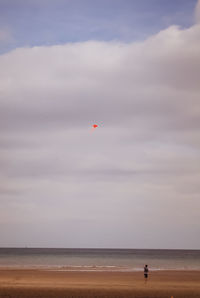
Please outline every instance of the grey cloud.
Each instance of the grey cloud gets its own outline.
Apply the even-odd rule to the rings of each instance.
[[[9,232],[15,222],[18,234],[21,228],[25,235],[18,244],[23,243],[28,236],[21,223],[26,223],[32,231],[32,243],[43,243],[41,237],[37,242],[34,225],[38,226],[37,222],[54,223],[54,228],[57,232],[61,225],[72,227],[72,233],[80,233],[78,226],[83,222],[88,236],[88,240],[69,239],[69,244],[59,237],[52,240],[47,236],[49,245],[58,241],[57,245],[84,246],[112,245],[112,240],[94,237],[100,226],[111,231],[115,225],[121,232],[113,236],[113,244],[127,246],[134,245],[130,236],[131,232],[137,233],[134,227],[140,225],[143,233],[147,233],[146,227],[154,231],[154,240],[147,243],[137,237],[137,246],[162,247],[163,243],[156,239],[156,233],[162,232],[157,225],[157,220],[163,220],[163,231],[169,231],[174,224],[174,232],[172,239],[176,239],[176,234],[180,226],[192,233],[190,218],[194,219],[195,231],[189,238],[192,247],[197,247],[196,237],[199,202],[196,198],[199,196],[199,150],[200,110],[199,101],[200,87],[199,80],[200,26],[196,25],[185,31],[173,26],[141,43],[87,42],[48,47],[22,48],[0,56],[0,127],[1,131],[0,148],[1,175],[3,183],[0,189],[2,203],[1,218]],[[186,220],[181,217],[175,207],[176,203],[180,205],[183,211],[188,213]],[[187,240],[182,240],[174,246],[187,247]],[[3,231],[4,243],[12,243],[11,239]],[[90,131],[93,123],[100,125],[94,132]],[[169,224],[169,213],[173,215],[173,224]],[[145,228],[142,222],[146,215],[148,224]],[[124,232],[128,230],[129,236],[123,237]],[[191,206],[186,205],[190,198]],[[176,225],[176,216],[179,221]]]
[[[17,189],[12,189],[10,186],[6,188],[5,186],[0,186],[0,194],[3,195],[11,195],[15,196],[21,194],[21,191]]]

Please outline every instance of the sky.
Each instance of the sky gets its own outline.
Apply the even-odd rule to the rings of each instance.
[[[65,0],[33,0],[0,0],[0,204],[0,247],[61,247],[104,248],[161,248],[200,249],[200,162],[200,1],[192,0]],[[92,131],[93,123],[99,126]]]

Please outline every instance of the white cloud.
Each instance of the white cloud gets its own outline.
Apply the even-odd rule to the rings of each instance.
[[[195,15],[196,23],[200,23],[200,0],[198,0],[197,3],[195,11]]]
[[[200,26],[196,25],[184,31],[173,26],[142,42],[128,44],[112,42],[87,42],[48,47],[21,48],[0,56],[0,84],[1,158],[0,162],[4,184],[1,189],[2,198],[1,219],[9,227],[9,219],[17,227],[24,223],[32,228],[37,213],[38,225],[54,222],[54,229],[58,231],[64,225],[70,226],[77,235],[77,239],[70,238],[67,244],[62,239],[55,238],[59,243],[52,244],[52,233],[46,241],[53,245],[86,246],[110,246],[167,247],[169,240],[164,232],[164,238],[158,239],[156,235],[161,233],[161,229],[170,230],[170,239],[177,239],[177,232],[182,224],[184,238],[175,246],[190,247],[197,247],[197,231],[199,227],[198,213],[199,207],[199,155],[200,105],[199,101],[200,87],[199,81],[200,73]],[[116,226],[121,232],[109,240],[103,234],[95,237],[95,228],[98,232],[101,228],[109,234]],[[137,233],[137,226],[145,236],[151,229],[152,240],[145,241]],[[83,230],[78,231],[79,224],[84,227],[88,241],[79,237]],[[90,126],[95,122],[101,126],[92,134]],[[12,232],[8,241],[6,237],[1,240],[10,244],[12,240]],[[23,243],[23,239],[19,237],[17,244]],[[162,221],[163,225],[157,226],[157,220]],[[171,229],[172,224],[175,228],[173,236]],[[136,243],[130,235],[135,234]],[[12,211],[17,208],[16,216]],[[181,207],[177,211],[176,204]],[[122,236],[128,232],[127,237]]]

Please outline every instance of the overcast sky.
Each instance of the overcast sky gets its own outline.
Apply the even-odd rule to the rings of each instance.
[[[61,247],[172,248],[185,248],[200,249],[200,60],[200,1],[192,0],[54,0],[50,1],[0,0],[0,205],[0,246]],[[92,124],[98,124],[98,128],[92,131]]]

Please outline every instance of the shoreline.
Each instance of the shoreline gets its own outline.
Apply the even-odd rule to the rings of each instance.
[[[27,271],[31,270],[40,271],[71,272],[108,272],[135,273],[143,273],[143,268],[132,268],[128,267],[110,266],[91,266],[85,266],[87,265],[79,266],[64,266],[50,265],[51,266],[42,265],[0,265],[0,271],[12,270]],[[173,268],[168,269],[162,268],[152,268],[150,267],[149,273],[158,272],[200,272],[200,269],[188,268]]]
[[[42,297],[46,298],[55,297],[59,298],[74,297],[110,297],[108,298],[118,297],[122,298],[129,297],[144,297],[149,298],[162,297],[187,298],[200,297],[200,271],[169,271],[154,271],[149,273],[149,277],[147,283],[144,279],[143,272],[102,272],[66,271],[56,271],[36,269],[0,269],[0,297],[21,298],[33,298]]]

